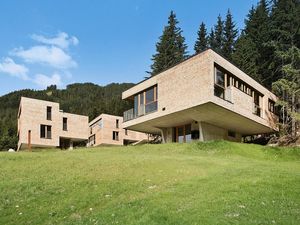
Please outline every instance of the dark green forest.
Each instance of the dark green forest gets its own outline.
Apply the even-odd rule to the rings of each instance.
[[[17,142],[17,116],[18,108],[21,96],[34,98],[44,100],[59,102],[61,109],[67,112],[85,115],[89,116],[90,120],[102,113],[106,113],[116,115],[123,115],[123,112],[131,107],[130,103],[121,99],[121,93],[134,85],[131,83],[121,83],[123,84],[113,83],[105,86],[101,86],[90,83],[76,83],[67,86],[66,89],[57,89],[55,85],[50,86],[45,90],[41,90],[37,91],[28,89],[24,90],[16,91],[0,97],[0,149],[5,150],[9,148],[16,148]]]

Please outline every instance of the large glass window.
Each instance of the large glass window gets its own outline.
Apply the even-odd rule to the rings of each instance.
[[[178,126],[177,133],[177,137],[178,143],[183,143],[184,141],[184,128],[185,127],[181,126],[179,128]]]
[[[187,142],[187,143],[192,141],[191,128],[191,124],[187,124],[189,125],[185,125],[185,142]]]
[[[191,142],[192,140],[191,124],[186,124],[188,125],[179,126],[174,128],[173,131],[173,141],[180,143],[187,142]]]
[[[146,104],[153,102],[155,100],[154,97],[154,88],[150,88],[152,89],[148,89],[146,92]]]

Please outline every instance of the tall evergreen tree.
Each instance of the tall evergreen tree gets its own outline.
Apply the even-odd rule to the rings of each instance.
[[[232,54],[234,50],[234,47],[238,33],[235,23],[234,24],[233,19],[229,9],[228,9],[225,22],[224,29],[224,37],[222,50],[223,56],[230,60],[232,59]]]
[[[182,61],[187,58],[187,47],[185,43],[185,39],[182,35],[182,29],[177,26],[178,22],[175,14],[172,10],[168,19],[168,25],[164,29],[162,36],[160,36],[159,41],[156,45],[156,54],[152,58],[153,63],[151,67],[152,70],[151,75],[153,76],[162,71]]]
[[[207,49],[208,45],[208,40],[206,31],[205,24],[202,22],[199,29],[197,33],[198,35],[194,48],[195,52],[198,53],[206,49]]]
[[[217,25],[216,23],[214,31],[215,43],[215,48],[214,50],[220,53],[222,53],[223,39],[223,28],[224,24],[220,15],[219,15],[217,19]]]
[[[215,33],[213,29],[214,28],[212,28],[208,38],[208,44],[210,48],[215,49],[216,49],[217,45],[216,44],[215,37]]]
[[[268,56],[269,58],[268,65],[267,69],[272,72],[270,76],[269,83],[273,82],[282,78],[283,78],[284,74],[282,71],[282,59],[274,52],[279,51],[286,51],[293,46],[300,48],[300,0],[275,0],[272,8],[270,18],[270,37],[269,46],[273,52]]]
[[[257,6],[250,9],[249,13],[245,22],[245,27],[243,31],[243,36],[239,40],[236,46],[236,51],[233,55],[233,59],[236,64],[245,70],[246,74],[247,73],[255,79],[262,82],[266,86],[271,87],[270,78],[272,77],[271,72],[267,70],[269,63],[269,55],[271,54],[270,49],[267,45],[270,39],[269,32],[270,21],[269,16],[268,6],[265,0],[261,0]],[[247,57],[241,57],[242,53],[252,57],[251,59]],[[244,67],[249,64],[249,59],[253,67],[249,66]],[[244,44],[240,43],[244,42]]]
[[[236,43],[236,51],[233,53],[232,58],[233,62],[254,79],[259,82],[261,82],[261,77],[258,72],[257,59],[259,54],[255,44],[251,38],[243,33],[242,33],[240,37],[238,39]]]

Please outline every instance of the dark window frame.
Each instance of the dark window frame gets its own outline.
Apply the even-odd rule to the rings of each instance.
[[[51,106],[47,106],[46,115],[47,120],[52,120],[52,107]]]
[[[115,141],[119,141],[119,132],[117,131],[113,131],[113,135],[112,133],[113,137],[111,138]]]
[[[63,117],[63,131],[67,131],[68,129],[68,118],[67,117]]]

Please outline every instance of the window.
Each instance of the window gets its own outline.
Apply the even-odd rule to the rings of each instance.
[[[90,134],[92,134],[93,128],[92,126],[90,129]]]
[[[180,143],[187,142],[191,142],[192,140],[191,124],[189,124],[185,125],[176,127],[173,128],[173,141]]]
[[[65,116],[63,119],[63,130],[66,131],[67,131],[67,119]]]
[[[254,92],[254,100],[253,98],[254,102],[254,109],[253,113],[258,116],[261,116],[260,100],[260,97],[258,93],[256,92]]]
[[[217,69],[216,68],[215,79],[215,84],[220,86],[223,87],[225,86],[225,74],[221,71]]]
[[[51,120],[52,118],[52,114],[51,116],[52,112],[52,107],[48,106],[47,107],[47,120]]]
[[[116,119],[116,128],[119,128],[119,119]]]
[[[273,113],[275,113],[275,102],[273,100],[269,99],[268,102],[268,110]]]
[[[225,97],[225,87],[224,89],[225,84],[224,80],[225,74],[221,71],[216,68],[215,71],[215,78],[214,95],[216,96],[224,99]]]
[[[42,138],[51,139],[51,133],[52,127],[47,125],[40,125],[40,138]]]
[[[125,129],[125,135],[128,135],[128,131],[129,130]]]
[[[223,99],[225,98],[224,89],[216,85],[215,86],[214,91],[214,95]]]
[[[142,93],[144,92],[140,93],[140,105],[144,105],[144,93]]]
[[[228,137],[235,138],[236,138],[236,133],[232,131],[228,131]]]
[[[154,101],[154,88],[152,88],[146,91],[146,104],[150,103]]]
[[[119,139],[119,132],[115,131],[113,131],[113,140],[118,141]]]

